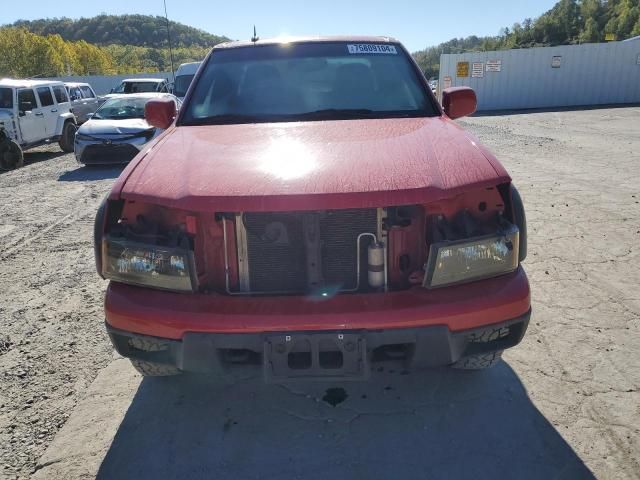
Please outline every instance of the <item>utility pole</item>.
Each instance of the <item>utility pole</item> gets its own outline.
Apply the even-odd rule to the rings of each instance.
[[[169,48],[170,56],[171,69],[173,80],[174,84],[175,82],[175,76],[174,63],[172,51],[171,37],[170,32],[170,27],[167,13],[166,0],[163,0],[164,4],[165,17],[166,21],[167,32]]]

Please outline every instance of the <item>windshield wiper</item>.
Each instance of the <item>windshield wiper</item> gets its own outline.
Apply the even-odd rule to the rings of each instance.
[[[229,124],[263,122],[269,121],[272,117],[271,116],[238,114],[222,114],[201,118],[195,118],[185,123],[185,125],[189,125],[193,126],[204,125]]]
[[[364,118],[380,112],[369,109],[341,109],[331,108],[329,109],[323,109],[297,114],[294,116],[297,117],[306,119],[323,118]]]
[[[311,120],[329,120],[352,119],[381,118],[398,118],[411,116],[408,112],[402,111],[379,111],[368,109],[341,109],[331,108],[299,113],[251,115],[245,114],[224,114],[201,118],[197,118],[184,122],[184,125],[194,126],[203,125],[230,124],[253,123]]]

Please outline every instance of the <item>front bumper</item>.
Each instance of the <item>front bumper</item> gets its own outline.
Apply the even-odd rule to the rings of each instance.
[[[530,291],[525,271],[521,267],[513,273],[494,278],[462,285],[431,290],[415,287],[408,290],[383,293],[357,294],[342,294],[320,301],[301,296],[233,296],[218,294],[197,294],[168,292],[110,282],[105,299],[106,322],[115,329],[156,337],[179,340],[188,332],[212,333],[255,333],[293,331],[371,330],[409,328],[443,325],[453,331],[472,329],[505,321],[522,315],[530,309]]]
[[[106,137],[102,140],[98,139],[92,140],[75,140],[74,149],[76,160],[80,163],[87,165],[98,165],[125,164],[131,161],[144,147],[151,140],[144,137],[138,137],[127,140],[121,140],[116,138],[112,139]]]
[[[530,310],[519,317],[481,328],[452,332],[445,326],[431,326],[422,328],[348,331],[348,333],[332,331],[237,334],[187,333],[180,341],[140,335],[115,329],[106,324],[112,342],[119,354],[129,358],[175,366],[183,371],[225,376],[241,369],[262,370],[267,381],[280,381],[296,379],[330,380],[365,380],[380,362],[396,362],[399,369],[413,370],[450,365],[467,356],[488,353],[512,347],[518,344],[524,336],[530,317]],[[293,364],[306,355],[308,359],[307,365]],[[331,363],[336,354],[341,358],[338,365]]]
[[[356,334],[366,347],[365,363],[369,364],[380,347],[399,348],[407,368],[450,364],[467,355],[484,352],[470,338],[479,332],[509,326],[508,335],[482,345],[490,351],[508,348],[518,343],[525,331],[530,313],[530,294],[528,281],[523,269],[519,268],[516,272],[487,280],[433,290],[416,287],[409,290],[384,293],[339,295],[323,301],[311,300],[302,296],[258,297],[237,297],[215,294],[182,294],[155,290],[111,282],[107,290],[105,305],[107,328],[118,351],[125,356],[172,364],[186,371],[223,371],[219,360],[227,355],[245,357],[253,364],[262,366],[265,346],[271,338],[286,335],[304,339],[313,347],[320,335],[339,335]],[[161,345],[163,349],[152,352],[131,348],[129,338],[147,338]]]

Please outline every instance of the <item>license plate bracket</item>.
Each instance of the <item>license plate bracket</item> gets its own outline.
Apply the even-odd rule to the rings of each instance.
[[[351,333],[332,332],[328,333],[295,334],[277,334],[268,336],[264,343],[264,372],[266,381],[273,382],[296,379],[311,379],[363,380],[369,377],[369,371],[367,357],[366,340],[362,335]]]

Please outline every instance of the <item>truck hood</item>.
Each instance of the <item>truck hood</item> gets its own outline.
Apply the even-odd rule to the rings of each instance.
[[[91,119],[83,124],[78,130],[78,133],[86,135],[106,135],[133,134],[153,128],[143,119],[139,119],[134,119],[111,120],[107,119]]]
[[[272,211],[378,207],[429,202],[448,197],[474,187],[491,186],[510,180],[506,172],[492,155],[478,144],[476,139],[446,117],[358,120],[178,127],[170,129],[132,162],[117,181],[111,195],[193,211]]]

